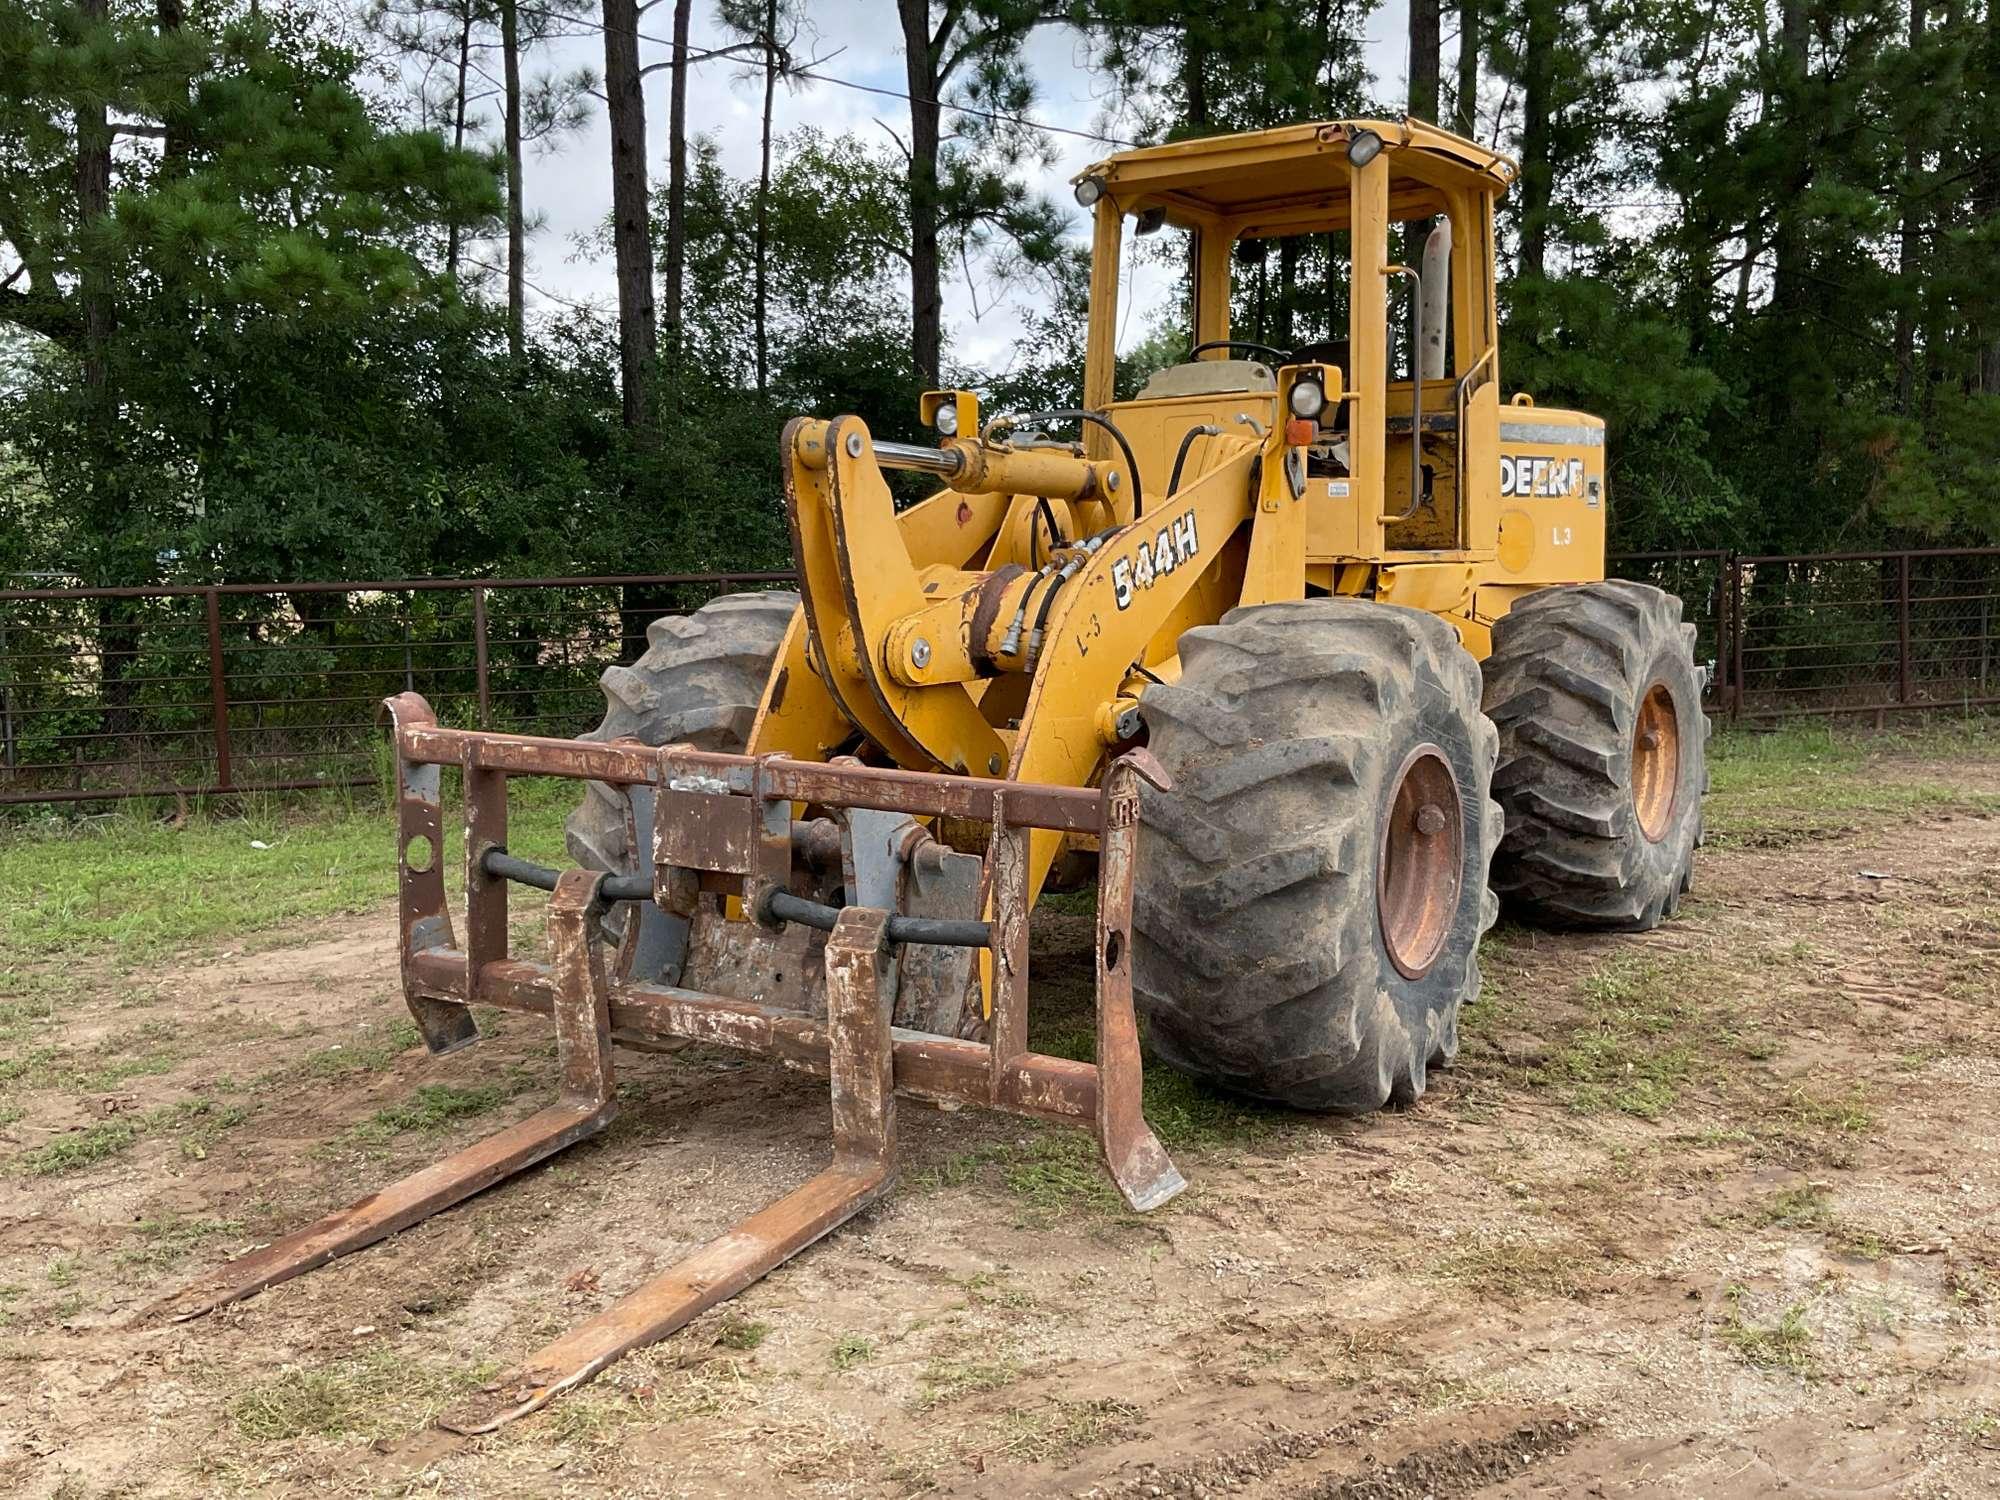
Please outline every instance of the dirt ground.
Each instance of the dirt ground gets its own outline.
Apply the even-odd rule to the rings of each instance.
[[[433,1062],[400,1019],[388,909],[250,952],[209,953],[135,975],[81,965],[28,976],[56,996],[54,1020],[8,1033],[0,1218],[0,1492],[41,1497],[281,1494],[1103,1497],[1972,1496],[2000,1495],[2000,748],[1991,760],[1879,761],[1872,775],[1925,779],[1959,792],[1892,814],[1818,813],[1720,830],[1683,920],[1643,937],[1552,937],[1505,925],[1493,934],[1461,1057],[1414,1110],[1343,1123],[1241,1110],[1168,1078],[1151,1080],[1153,1111],[1192,1189],[1158,1214],[1128,1215],[1095,1174],[1082,1137],[982,1113],[903,1107],[904,1183],[888,1201],[678,1336],[530,1419],[478,1441],[441,1434],[436,1411],[818,1167],[826,1136],[824,1088],[715,1051],[621,1058],[625,1111],[610,1134],[399,1237],[203,1321],[133,1328],[134,1311],[191,1275],[531,1111],[549,1097],[552,1049],[545,1025],[509,1016],[488,1044]],[[1037,916],[1048,1046],[1076,1033],[1085,922],[1058,911]]]

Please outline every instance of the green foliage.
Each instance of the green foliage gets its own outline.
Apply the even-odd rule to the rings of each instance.
[[[620,573],[781,565],[788,554],[776,438],[794,413],[854,411],[885,435],[911,436],[920,382],[909,300],[916,241],[934,224],[944,276],[977,264],[981,299],[1011,293],[1024,312],[1009,356],[978,369],[944,351],[945,379],[980,388],[994,412],[1079,402],[1087,277],[1080,222],[1049,197],[1052,138],[1019,119],[1041,113],[1023,45],[1060,13],[1107,82],[1105,130],[1156,140],[1397,109],[1396,79],[1368,77],[1360,40],[1391,17],[1366,0],[1283,7],[1115,0],[1058,8],[995,0],[932,12],[944,119],[934,182],[884,137],[806,128],[774,143],[769,191],[725,171],[715,140],[689,142],[684,340],[653,381],[653,424],[635,436],[621,425],[615,320],[595,309],[541,315],[515,353],[489,265],[504,215],[494,96],[446,80],[462,41],[480,73],[498,70],[497,12],[483,0],[387,0],[369,19],[296,1],[216,0],[170,26],[155,8],[118,0],[96,21],[81,4],[0,8],[0,567],[110,584],[446,574]],[[1796,6],[1591,6],[1572,0],[1501,0],[1483,8],[1479,134],[1522,158],[1522,179],[1500,204],[1504,387],[1608,418],[1612,545],[1787,550],[2000,539],[2000,34],[1993,1],[1924,11],[1915,37],[1906,0],[1801,0]],[[1287,348],[1345,331],[1344,236],[1260,243],[1238,265],[1235,330]],[[785,0],[766,50],[764,5],[726,6],[725,22],[749,47],[745,89],[788,88],[802,9]],[[591,78],[528,69],[524,105],[530,143],[575,130]],[[1186,346],[1184,304],[1121,360],[1121,396]],[[99,618],[106,672],[141,703],[151,663],[118,651],[119,607]],[[520,14],[528,47],[589,18],[564,0]],[[767,369],[760,381],[755,332],[759,217],[766,221]],[[1133,257],[1183,273],[1187,242],[1172,232],[1133,244]],[[101,728],[83,702],[35,723],[48,736]],[[382,41],[417,64],[385,89],[368,50]],[[79,190],[92,161],[110,173],[101,204]]]

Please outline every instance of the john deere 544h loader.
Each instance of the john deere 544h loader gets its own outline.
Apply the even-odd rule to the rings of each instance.
[[[1607,928],[1646,929],[1676,909],[1700,838],[1706,723],[1680,601],[1646,586],[1604,580],[1603,422],[1499,394],[1492,220],[1514,166],[1475,142],[1404,119],[1303,125],[1128,151],[1090,168],[1074,184],[1095,225],[1084,410],[983,415],[970,392],[932,392],[922,406],[936,445],[880,441],[854,416],[796,418],[781,437],[799,592],[734,595],[654,625],[643,657],[604,676],[610,713],[595,733],[568,742],[443,728],[415,695],[395,697],[403,974],[408,1004],[432,1052],[472,1043],[474,1004],[552,1016],[559,1054],[559,1099],[535,1116],[183,1290],[162,1311],[191,1317],[383,1237],[605,1126],[615,1107],[612,1046],[705,1042],[768,1056],[830,1079],[834,1148],[829,1168],[504,1376],[445,1425],[476,1432],[525,1412],[738,1290],[881,1195],[893,1181],[895,1098],[984,1106],[1090,1128],[1126,1201],[1150,1209],[1183,1185],[1141,1113],[1139,1017],[1157,1058],[1238,1094],[1300,1108],[1355,1112],[1415,1099],[1454,1051],[1459,1010],[1478,990],[1477,944],[1504,897],[1525,919]],[[1088,1064],[1030,1050],[1027,912],[1064,849],[1096,851],[1097,1053]],[[1307,234],[1345,255],[1346,335],[1285,351],[1231,337],[1231,274],[1247,242]],[[1168,224],[1189,231],[1194,336],[1185,358],[1118,400],[1114,352],[1122,236]],[[526,773],[588,780],[561,873],[507,853],[505,781]],[[467,898],[457,927],[444,902],[440,768],[463,772]],[[509,957],[509,882],[551,889],[549,964]],[[1416,266],[1390,263],[1391,224],[1432,222]],[[884,470],[933,475],[938,493],[898,511]],[[1391,280],[1408,279],[1409,337],[1391,337]]]

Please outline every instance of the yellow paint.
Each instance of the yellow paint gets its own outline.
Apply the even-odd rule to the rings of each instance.
[[[1301,598],[1308,590],[1390,602],[1440,614],[1476,657],[1491,651],[1491,624],[1533,588],[1602,577],[1605,508],[1602,422],[1501,397],[1493,250],[1494,202],[1516,175],[1506,157],[1422,122],[1355,120],[1185,141],[1118,154],[1087,169],[1106,189],[1096,206],[1083,399],[1117,423],[1135,453],[1136,475],[1104,432],[1086,426],[1084,454],[979,443],[977,403],[965,392],[927,393],[923,418],[954,402],[962,466],[938,495],[897,514],[868,432],[856,418],[795,422],[786,430],[787,506],[804,598],[756,722],[752,747],[820,759],[864,739],[876,758],[921,770],[943,766],[1031,781],[1088,786],[1099,776],[1124,714],[1153,684],[1178,677],[1181,636],[1244,603]],[[1213,365],[1175,377],[1192,395],[1116,400],[1120,254],[1128,217],[1154,209],[1191,234],[1192,327],[1198,342],[1228,337],[1234,247],[1246,237],[1346,231],[1351,247],[1347,365],[1322,371],[1332,401],[1313,446],[1290,448],[1284,391],[1302,370],[1277,370],[1278,390],[1243,390],[1242,351],[1216,351]],[[1439,214],[1451,218],[1450,368],[1422,385],[1423,433],[1412,433],[1409,369],[1391,369],[1389,250],[1393,224]],[[1429,479],[1409,519],[1383,522],[1409,508],[1411,443],[1418,441]],[[1032,840],[1031,885],[1037,891],[1062,839],[1051,833]],[[1348,146],[1366,130],[1385,143],[1372,161],[1353,167]],[[1330,444],[1335,410],[1344,415],[1345,474]],[[1038,655],[1027,638],[1044,602],[1050,605]],[[1062,545],[1052,547],[1039,497],[1048,497]],[[1189,440],[1178,486],[1168,482],[1184,438]]]

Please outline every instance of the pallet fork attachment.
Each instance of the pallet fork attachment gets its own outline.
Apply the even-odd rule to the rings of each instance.
[[[604,1129],[617,1112],[611,1045],[698,1041],[763,1055],[829,1079],[834,1154],[824,1170],[505,1374],[440,1423],[455,1433],[483,1433],[530,1412],[739,1292],[885,1195],[896,1179],[895,1096],[952,1106],[971,1104],[1090,1128],[1125,1202],[1140,1212],[1163,1205],[1186,1185],[1143,1117],[1141,1060],[1130,978],[1132,867],[1139,780],[1165,785],[1165,774],[1141,751],[1112,762],[1100,791],[835,764],[443,729],[417,694],[387,700],[396,736],[401,953],[406,1002],[429,1050],[439,1055],[477,1041],[472,1004],[551,1016],[556,1028],[560,1099],[531,1117],[198,1280],[141,1312],[141,1321],[196,1318],[398,1232]],[[1027,1048],[1027,841],[1035,827],[1099,835],[1096,1064],[1036,1054]],[[830,812],[842,827],[844,869],[855,870],[856,828],[909,852],[930,843],[918,820],[946,816],[990,823],[984,921],[912,918],[878,906],[814,904],[790,891],[799,805]],[[650,877],[546,870],[506,855],[506,779],[513,774],[563,775],[651,791],[633,803],[656,808]],[[992,951],[991,1019],[982,1042],[892,1026],[899,954],[915,943],[988,946]],[[739,948],[782,933],[787,921],[823,929],[823,1017],[792,993],[707,993],[673,984],[707,934],[729,928]],[[683,955],[667,975],[632,977],[647,924],[630,920],[614,961],[608,962],[600,920],[606,901],[650,899]],[[464,947],[458,947],[443,890],[441,766],[464,771],[467,892]],[[548,966],[507,954],[508,879],[550,886]],[[722,920],[725,898],[760,920]]]

